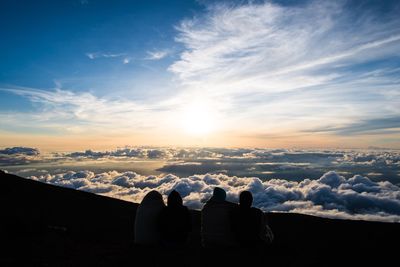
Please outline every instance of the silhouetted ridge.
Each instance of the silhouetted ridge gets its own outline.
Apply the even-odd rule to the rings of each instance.
[[[208,266],[212,263],[222,266],[249,264],[249,266],[256,264],[275,266],[340,266],[344,263],[361,265],[380,266],[388,265],[390,261],[397,261],[396,244],[400,238],[400,224],[390,223],[326,219],[305,215],[289,213],[268,213],[268,219],[275,236],[274,242],[269,251],[257,251],[238,248],[210,250],[200,247],[200,211],[192,211],[192,230],[187,248],[182,251],[165,251],[159,248],[148,249],[133,244],[135,215],[137,204],[80,191],[51,185],[0,172],[1,203],[2,211],[0,230],[2,242],[5,248],[0,259],[0,266],[14,266],[18,264],[29,266],[134,266],[141,262],[147,266],[161,266],[179,256],[190,266]],[[216,254],[219,260],[212,262]]]

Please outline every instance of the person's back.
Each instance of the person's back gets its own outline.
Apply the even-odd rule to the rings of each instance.
[[[159,226],[159,221],[161,213],[165,206],[161,194],[156,191],[150,191],[143,199],[141,203],[138,207],[136,212],[135,225],[135,243],[145,245],[155,245],[159,244],[161,237]]]
[[[251,193],[248,191],[243,191],[240,195],[240,203],[238,207],[236,207],[232,214],[232,227],[238,241],[241,246],[249,247],[263,245],[270,243],[272,240],[272,233],[267,225],[264,213],[259,209],[251,207],[253,199]]]
[[[188,236],[191,229],[191,216],[189,211],[187,207],[183,206],[182,199],[178,192],[174,190],[169,194],[168,199],[167,207],[164,208],[161,214],[160,221],[160,226],[162,237],[162,243],[167,246],[180,246],[185,244],[188,240]]]
[[[223,189],[216,187],[214,191],[213,197],[206,203],[202,210],[201,215],[201,226],[202,242],[203,246],[207,247],[222,246],[234,246],[237,244],[234,237],[231,227],[231,213],[237,205],[233,203],[225,201],[226,195],[225,191]]]

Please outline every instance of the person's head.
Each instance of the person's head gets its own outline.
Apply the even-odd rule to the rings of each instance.
[[[213,191],[213,194],[212,199],[215,201],[225,201],[226,197],[226,193],[225,190],[219,187],[215,187]]]
[[[177,191],[173,190],[173,192],[172,190],[168,196],[168,200],[167,201],[168,207],[174,207],[181,206],[183,205],[183,201],[181,196],[180,195]]]
[[[146,194],[141,203],[141,204],[152,203],[162,203],[164,205],[163,199],[161,194],[158,192],[154,190],[153,190]]]
[[[242,191],[239,197],[239,203],[240,207],[246,208],[250,208],[252,204],[253,200],[253,196],[252,196],[251,192],[247,191]]]

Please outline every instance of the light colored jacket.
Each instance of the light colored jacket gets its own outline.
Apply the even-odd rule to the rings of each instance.
[[[135,243],[145,245],[156,245],[160,243],[161,237],[161,232],[159,228],[159,222],[160,216],[162,211],[165,206],[163,202],[162,196],[156,191],[150,191],[144,198],[141,203],[138,207],[136,212],[135,223]]]

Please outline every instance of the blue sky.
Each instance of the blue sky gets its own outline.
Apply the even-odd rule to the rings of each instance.
[[[174,42],[174,27],[184,15],[190,15],[194,8],[200,8],[196,4],[189,1],[184,1],[169,5],[167,1],[132,1],[95,1],[91,2],[69,1],[10,1],[2,4],[2,30],[1,34],[6,42],[2,42],[1,47],[2,52],[1,81],[5,83],[36,88],[53,88],[57,81],[70,88],[78,91],[92,89],[106,94],[110,85],[121,79],[141,77],[147,81],[150,69],[163,71],[172,62],[173,58],[154,64],[145,60],[149,56],[148,52],[154,52],[166,50],[178,50],[178,44]],[[132,64],[121,64],[125,61]],[[95,60],[91,60],[90,54]]]
[[[400,5],[396,1],[146,1],[2,1],[0,5],[0,37],[0,146],[23,145],[42,147],[49,150],[106,147],[128,144],[135,145],[178,145],[288,147],[361,147],[376,146],[400,148]]]

